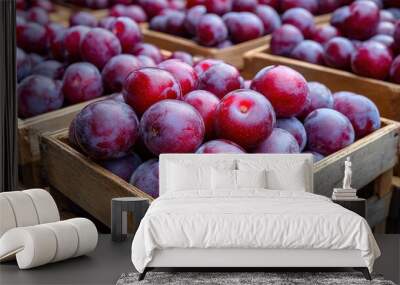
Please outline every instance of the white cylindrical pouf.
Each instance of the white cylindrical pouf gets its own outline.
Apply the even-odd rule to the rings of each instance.
[[[39,223],[38,215],[32,200],[29,195],[21,191],[12,191],[10,192],[4,192],[0,194],[0,195],[4,197],[9,201],[14,213],[17,227],[23,227],[35,225]]]
[[[10,203],[7,198],[6,198],[1,195],[0,196],[0,237],[6,232],[10,229],[14,228],[17,226],[16,221],[13,210]]]
[[[50,194],[46,191],[42,189],[30,189],[22,191],[29,195],[33,202],[36,209],[37,215],[38,213],[39,224],[49,223],[59,221],[60,217],[58,209],[54,200]]]
[[[83,218],[75,218],[64,221],[74,226],[78,233],[79,242],[77,250],[74,257],[85,254],[92,251],[96,248],[98,240],[98,235],[97,230],[94,224],[90,220]]]

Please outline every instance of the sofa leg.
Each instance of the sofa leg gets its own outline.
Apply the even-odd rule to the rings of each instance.
[[[358,267],[353,269],[356,269],[354,270],[360,271],[362,272],[366,280],[372,280],[371,276],[367,267]]]
[[[146,267],[143,272],[139,274],[138,281],[142,281],[145,277],[146,274],[148,270]]]

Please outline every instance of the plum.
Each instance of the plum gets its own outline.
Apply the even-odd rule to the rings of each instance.
[[[318,14],[325,14],[330,13],[332,12],[342,4],[341,1],[333,0],[319,0],[318,3]]]
[[[166,31],[171,34],[180,36],[184,37],[187,35],[187,31],[184,25],[186,16],[184,12],[178,11],[175,11],[171,12],[166,15],[165,26]]]
[[[270,34],[281,26],[281,20],[279,14],[272,7],[265,5],[258,5],[254,13],[259,17],[263,24],[264,28],[264,34]]]
[[[226,94],[233,90],[241,88],[242,84],[240,74],[238,70],[234,67],[228,64],[224,63],[218,63],[210,67],[204,72],[201,75],[198,89],[206,90],[216,95],[217,97],[222,98]]]
[[[143,23],[147,21],[147,16],[143,8],[137,5],[127,5],[115,4],[109,11],[109,15],[115,17],[127,17],[133,20],[138,23]]]
[[[105,160],[99,162],[100,165],[119,177],[128,182],[129,182],[131,177],[134,172],[142,163],[142,161],[139,156],[135,153],[132,153],[127,155],[120,158]]]
[[[119,17],[114,20],[110,26],[110,31],[119,39],[122,49],[123,53],[131,53],[136,45],[142,41],[142,34],[140,29],[136,22],[127,17]]]
[[[367,41],[360,46],[352,55],[351,60],[351,64],[353,72],[359,75],[379,79],[385,79],[389,74],[391,64],[393,59],[390,51],[387,47],[380,43],[375,41]]]
[[[70,26],[82,25],[85,26],[92,27],[96,27],[98,24],[98,22],[95,16],[88,12],[80,11],[71,15],[69,19]]]
[[[136,187],[149,195],[154,198],[157,198],[159,195],[159,164],[158,159],[151,159],[140,165],[135,171],[130,179],[130,183]]]
[[[214,46],[222,42],[227,39],[228,35],[228,31],[226,26],[222,19],[218,15],[212,14],[204,14],[199,20],[197,25],[196,32],[197,39],[200,44],[207,46]]]
[[[143,67],[156,67],[157,65],[154,60],[150,57],[145,55],[136,55],[137,59],[139,59],[142,64]]]
[[[62,87],[62,91],[65,97],[68,102],[73,104],[81,102],[86,101],[99,97],[103,94],[103,90],[102,79],[101,75],[97,68],[92,64],[85,62],[81,62],[79,63],[75,63],[69,66],[65,71],[63,79]]]
[[[246,149],[254,147],[270,135],[276,120],[274,111],[271,104],[266,98],[256,91],[245,89],[240,89],[231,92],[224,96],[218,105],[216,111],[214,123],[215,133],[218,138],[226,139],[234,142]]]
[[[234,11],[241,12],[254,12],[258,4],[258,0],[233,0],[232,6],[232,10]]]
[[[119,92],[117,93],[113,93],[107,96],[107,99],[111,100],[115,100],[120,102],[125,103],[125,99],[124,98],[123,93]]]
[[[140,5],[144,10],[149,18],[151,18],[159,14],[165,9],[169,8],[169,5],[167,0],[139,0],[139,3]]]
[[[205,6],[201,5],[197,5],[192,7],[187,11],[184,23],[184,25],[186,29],[191,35],[195,35],[196,33],[196,29],[199,21],[201,17],[202,16],[207,13],[207,10]]]
[[[205,132],[205,128],[203,120],[201,116],[197,110],[189,104],[179,100],[167,99],[154,104],[143,114],[140,123],[140,131],[144,143],[149,150],[156,155],[163,153],[187,153],[193,152],[199,147],[203,140]]]
[[[308,140],[307,145],[308,150],[317,152],[325,156],[329,155],[353,143],[355,138],[355,134],[353,126],[348,118],[336,110],[326,108],[322,108],[312,111],[306,118],[304,124],[306,131]]]
[[[140,116],[152,105],[164,99],[181,99],[182,93],[178,82],[170,72],[159,68],[145,67],[134,71],[128,75],[123,86],[123,92],[125,100]]]
[[[281,18],[283,24],[289,24],[294,26],[298,28],[302,34],[306,37],[310,37],[312,34],[315,28],[315,24],[313,15],[307,10],[303,8],[291,8],[284,13]]]
[[[349,40],[343,37],[334,37],[327,42],[324,47],[324,57],[325,63],[329,66],[340,69],[349,70],[351,66],[351,57],[355,49],[353,43]]]
[[[65,69],[65,65],[62,63],[58,61],[54,60],[46,60],[34,66],[31,73],[46,76],[53,79],[58,80],[62,79]]]
[[[218,97],[211,93],[207,91],[203,90],[194,90],[194,91],[187,93],[184,98],[185,102],[191,105],[199,112],[203,119],[205,127],[205,135],[208,139],[214,136],[214,124],[217,105],[218,105],[220,101]]]
[[[154,60],[154,61],[156,64],[160,63],[164,59],[162,54],[159,48],[152,44],[146,43],[138,43],[133,50],[132,53],[137,56],[142,55],[148,56],[149,57]]]
[[[294,25],[284,24],[279,28],[275,30],[272,34],[270,47],[272,53],[276,55],[289,56],[294,48],[301,42],[305,39],[304,38],[300,30],[295,27]]]
[[[321,83],[317,82],[308,82],[309,93],[308,98],[305,105],[303,110],[296,116],[304,120],[308,114],[317,109],[322,108],[333,108],[333,97],[330,89]]]
[[[98,25],[99,28],[103,28],[109,30],[110,30],[112,24],[116,19],[116,17],[108,16],[109,17],[105,17],[99,20]]]
[[[97,160],[101,160],[121,157],[126,155],[129,150],[133,147],[139,135],[139,122],[135,113],[127,104],[119,102],[115,100],[101,100],[89,104],[78,113],[75,119],[75,135],[77,143],[83,152],[91,158]]]
[[[122,91],[123,84],[128,75],[133,71],[138,69],[142,67],[142,63],[135,56],[127,54],[121,54],[111,58],[106,64],[103,69],[101,73],[105,89],[109,92],[118,92]]]
[[[382,21],[378,24],[376,32],[378,34],[382,34],[386,35],[393,36],[395,31],[395,26],[392,22]]]
[[[305,40],[301,42],[292,50],[291,55],[291,57],[304,61],[315,64],[324,65],[324,49],[321,44],[315,41],[309,40]]]
[[[276,126],[277,128],[285,130],[291,134],[296,140],[298,144],[299,148],[300,152],[301,151],[305,148],[307,140],[307,135],[305,129],[303,125],[298,119],[294,117],[289,117],[291,118],[285,118],[277,119]]]
[[[299,113],[304,107],[306,103],[309,91],[306,81],[302,75],[289,67],[277,65],[275,66],[269,66],[264,68],[257,73],[252,81],[251,88],[252,89],[264,95],[271,103],[278,117],[292,117]]]
[[[31,67],[31,62],[27,54],[21,49],[17,47],[16,50],[16,62],[17,76],[17,80],[18,82],[25,78],[26,77],[31,74],[31,70],[32,66]]]
[[[218,153],[246,153],[246,151],[241,147],[233,142],[232,142],[228,140],[219,139],[215,140],[212,140],[207,142],[203,144],[198,148],[196,152],[197,154]]]
[[[175,51],[171,54],[170,59],[178,59],[182,61],[191,66],[193,66],[194,61],[192,55],[186,52],[182,51]]]
[[[93,64],[100,69],[102,69],[109,59],[116,55],[120,54],[122,50],[120,42],[116,36],[108,30],[101,28],[94,28],[87,32],[82,41],[80,47],[80,52],[82,59],[89,62]]]
[[[300,151],[299,146],[296,140],[292,134],[287,131],[283,129],[278,128],[274,128],[270,136],[269,136],[260,143],[253,150],[254,153],[299,153]]]
[[[29,9],[26,14],[26,20],[31,22],[35,22],[41,25],[44,25],[48,23],[49,21],[49,17],[48,12],[44,9],[40,7],[33,7]]]
[[[79,61],[81,58],[81,50],[80,48],[83,40],[85,36],[90,30],[90,28],[86,26],[74,26],[67,29],[63,38],[63,42],[61,43],[59,48],[61,49],[59,52],[61,53],[62,47],[63,48],[65,48],[66,56],[69,62]]]
[[[203,4],[204,5],[206,6],[208,13],[214,13],[220,15],[226,14],[226,13],[231,11],[232,9],[232,0],[205,0]]]
[[[390,77],[391,81],[395,82],[400,84],[400,55],[398,55],[393,61],[393,62],[390,69]]]
[[[170,59],[162,62],[157,66],[160,68],[169,71],[175,78],[179,83],[182,94],[183,95],[197,88],[198,84],[198,78],[197,74],[193,68],[193,67],[177,59]]]
[[[338,111],[347,117],[351,122],[355,132],[356,139],[362,138],[367,135],[380,128],[380,116],[379,111],[375,104],[369,99],[367,97],[349,92],[338,92],[333,95],[334,101],[334,109]]]
[[[20,82],[17,87],[18,109],[18,115],[22,118],[27,118],[41,114],[61,108],[63,104],[64,98],[60,88],[60,84],[52,79],[41,75],[30,75]]]
[[[47,52],[47,47],[48,49],[47,42],[48,44],[47,37],[47,32],[44,26],[37,23],[32,22],[28,22],[25,24],[21,25],[17,31],[16,38],[17,46],[23,49],[27,52],[34,52],[39,54],[43,54]]]
[[[331,39],[340,35],[339,31],[334,27],[330,25],[323,25],[325,26],[316,27],[311,36],[311,39],[322,44],[324,44],[330,40]]]
[[[280,9],[279,8],[280,0],[258,0],[259,4],[266,5],[267,5],[275,9],[276,10]]]
[[[203,59],[205,60],[201,60],[195,64],[194,68],[199,78],[201,77],[201,75],[211,67],[215,65],[223,62],[223,61],[215,59]]]
[[[294,8],[298,7],[303,8],[307,10],[313,14],[316,14],[318,11],[318,0],[280,0],[280,9],[284,12],[292,8]]]
[[[231,40],[235,43],[239,43],[254,39],[261,37],[264,33],[264,26],[262,21],[255,14],[248,12],[240,12],[238,13],[232,13],[233,15],[229,17],[225,22],[227,28],[230,35]]]
[[[58,33],[64,33],[66,30],[66,28],[62,25],[58,23],[53,22],[49,22],[49,23],[45,25],[47,36],[48,45],[49,47],[55,38]]]
[[[47,11],[48,12],[54,12],[55,9],[53,3],[48,0],[34,0],[30,2],[33,7],[39,7]]]

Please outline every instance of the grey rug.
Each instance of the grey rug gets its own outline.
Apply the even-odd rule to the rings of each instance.
[[[186,272],[148,272],[144,280],[138,282],[138,273],[133,273],[123,274],[117,282],[117,285],[139,285],[154,284],[161,285],[165,284],[174,285],[199,284],[226,285],[266,284],[267,285],[296,285],[300,284],[337,285],[356,285],[360,284],[377,285],[396,285],[392,281],[384,280],[382,276],[372,274],[373,280],[371,281],[366,280],[361,273],[357,272],[267,272]]]

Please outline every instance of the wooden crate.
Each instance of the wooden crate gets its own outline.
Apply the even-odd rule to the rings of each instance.
[[[83,209],[106,225],[110,225],[110,203],[112,197],[134,196],[145,197],[153,200],[150,196],[118,177],[88,158],[68,143],[68,130],[62,130],[42,136],[42,153],[49,186],[62,193]],[[314,167],[314,193],[331,196],[333,188],[341,184],[343,175],[344,161],[347,156],[351,156],[355,170],[353,182],[355,187],[359,188],[364,186],[373,180],[379,178],[381,174],[393,167],[396,162],[397,145],[399,141],[400,124],[382,118],[383,127],[372,134],[337,152],[316,163]]]
[[[75,115],[84,107],[88,104],[100,98],[91,101],[80,103],[57,110],[29,118],[25,119],[18,119],[18,162],[20,170],[20,181],[24,186],[29,187],[42,186],[40,159],[39,137],[42,133],[62,129],[68,127]]]
[[[268,46],[255,49],[245,54],[245,68],[243,72],[247,77],[251,78],[262,68],[269,65],[286,65],[300,72],[308,81],[317,81],[326,85],[333,91],[350,91],[364,95],[372,100],[379,108],[381,116],[394,120],[400,121],[400,84],[396,84],[384,81],[359,76],[349,72],[310,63],[285,57],[270,54],[269,45]]]

